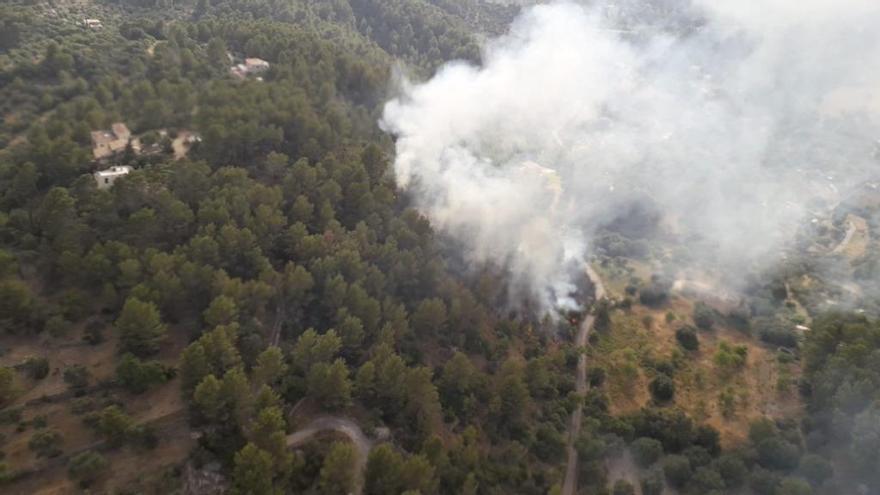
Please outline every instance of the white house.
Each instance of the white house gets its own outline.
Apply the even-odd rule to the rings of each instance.
[[[132,167],[128,166],[112,166],[111,168],[104,170],[95,172],[94,175],[99,189],[105,189],[111,187],[115,181],[115,180],[128,174],[132,171]]]

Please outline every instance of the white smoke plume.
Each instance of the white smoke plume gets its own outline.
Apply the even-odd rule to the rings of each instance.
[[[698,0],[632,1],[625,3],[555,3],[527,9],[503,37],[487,42],[480,66],[451,62],[425,83],[404,82],[399,96],[386,105],[381,126],[396,137],[395,178],[439,230],[463,244],[472,263],[492,262],[507,267],[516,282],[549,308],[566,304],[573,277],[582,276],[581,261],[588,256],[594,231],[634,201],[649,199],[684,236],[692,236],[697,256],[732,271],[775,259],[804,216],[819,207],[833,205],[840,191],[869,177],[878,166],[872,154],[880,127],[880,3],[875,0]]]

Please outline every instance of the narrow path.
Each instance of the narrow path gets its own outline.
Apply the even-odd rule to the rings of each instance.
[[[579,403],[572,414],[569,426],[569,435],[567,445],[567,460],[566,471],[561,495],[575,495],[577,488],[577,452],[575,448],[575,443],[579,435],[583,411],[583,404]],[[582,398],[587,392],[586,376],[586,357],[585,353],[580,353],[578,358],[576,380],[576,393]],[[575,347],[580,348],[585,347],[590,333],[594,325],[595,317],[591,313],[583,320],[575,339]],[[601,279],[590,264],[586,264],[585,269],[588,278],[592,281],[594,288],[594,300],[597,302],[606,297],[605,289]]]
[[[286,441],[288,448],[294,448],[306,443],[319,433],[326,431],[333,431],[345,435],[354,444],[358,454],[354,468],[358,478],[358,483],[355,489],[355,494],[361,494],[363,486],[363,478],[369,453],[374,443],[353,420],[344,417],[332,416],[321,416],[314,419],[306,426],[288,435]]]

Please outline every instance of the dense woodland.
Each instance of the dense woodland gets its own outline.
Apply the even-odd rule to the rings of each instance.
[[[443,240],[397,190],[388,172],[392,146],[375,122],[391,90],[395,66],[421,77],[450,59],[479,60],[479,33],[501,32],[517,10],[482,1],[368,0],[109,0],[85,3],[14,1],[0,5],[0,326],[8,338],[65,341],[82,334],[83,353],[109,339],[116,343],[115,376],[98,382],[83,365],[63,365],[40,355],[0,371],[0,415],[6,432],[22,426],[28,408],[15,401],[25,387],[58,368],[100,447],[67,455],[63,430],[33,421],[28,445],[38,458],[65,458],[64,469],[78,486],[98,489],[112,474],[115,452],[134,448],[145,456],[160,443],[176,441],[133,419],[126,401],[162,387],[175,386],[185,402],[186,427],[200,436],[186,462],[198,469],[216,464],[231,494],[344,493],[357,486],[353,445],[318,441],[295,451],[284,444],[295,410],[355,417],[369,434],[387,426],[391,440],[372,449],[362,482],[364,494],[545,494],[561,489],[569,415],[580,400],[586,405],[583,432],[577,443],[581,493],[634,493],[625,481],[610,487],[603,461],[628,450],[639,464],[642,494],[660,494],[664,484],[691,493],[726,493],[745,487],[767,495],[842,493],[838,487],[880,486],[880,322],[849,313],[821,315],[802,341],[783,326],[785,307],[772,283],[755,285],[751,309],[731,317],[770,345],[788,347],[805,365],[799,388],[807,408],[804,418],[754,422],[746,444],[723,451],[717,431],[690,418],[673,405],[675,362],[650,363],[652,404],[634,414],[612,415],[603,389],[604,369],[590,369],[591,392],[582,398],[573,391],[578,350],[571,345],[572,324],[539,318],[514,305],[498,267],[464,273],[453,269]],[[91,132],[124,121],[148,151],[125,150],[101,165],[93,160]],[[233,79],[228,68],[243,57],[260,57],[272,65],[260,78]],[[91,173],[110,164],[131,165],[135,170],[109,188],[99,189]],[[669,287],[658,281],[631,291],[645,305],[663,304]],[[171,140],[183,130],[201,135],[184,159],[174,160]],[[629,299],[596,308],[603,332],[615,332],[610,315],[628,311]],[[0,478],[10,485],[37,474],[0,460]],[[679,340],[684,352],[699,345],[700,330],[687,327]],[[85,17],[102,19],[101,30],[82,27]],[[609,233],[626,250],[635,241]],[[89,409],[85,400],[100,393],[103,401]],[[180,468],[172,474],[172,487],[182,484]],[[735,365],[737,349],[722,357]],[[132,493],[163,489],[138,487]]]

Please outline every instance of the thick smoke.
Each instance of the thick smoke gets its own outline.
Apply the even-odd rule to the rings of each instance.
[[[403,82],[400,96],[386,105],[381,125],[397,137],[396,179],[438,229],[466,246],[466,257],[475,264],[490,262],[507,267],[516,282],[549,308],[565,303],[573,277],[579,276],[597,228],[636,201],[648,201],[660,209],[666,225],[688,243],[695,257],[733,273],[776,259],[805,217],[834,206],[843,190],[866,179],[877,164],[873,155],[878,129],[880,69],[880,4],[875,0],[771,0],[765,1],[701,0],[691,4],[667,1],[583,5],[559,2],[526,10],[507,35],[486,44],[480,67],[453,61],[425,83]]]

